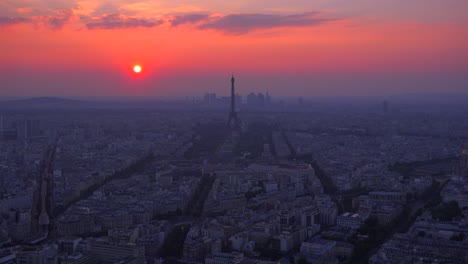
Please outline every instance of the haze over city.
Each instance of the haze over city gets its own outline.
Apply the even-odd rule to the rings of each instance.
[[[66,0],[0,0],[0,264],[421,264],[468,264],[468,0],[292,0],[226,1]]]

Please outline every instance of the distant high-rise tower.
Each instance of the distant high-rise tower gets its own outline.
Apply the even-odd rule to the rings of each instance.
[[[4,124],[3,115],[0,115],[0,138],[1,140],[4,136]]]
[[[301,108],[304,104],[304,100],[303,97],[299,97],[298,99],[298,103]]]
[[[389,109],[389,104],[387,100],[384,100],[382,103],[382,109],[383,113],[388,113]]]
[[[236,129],[240,128],[240,123],[238,118],[237,115],[235,103],[236,94],[235,93],[235,88],[234,83],[235,85],[235,79],[233,75],[232,74],[231,81],[231,106],[229,115],[228,120],[228,126],[231,128]]]
[[[466,141],[464,146],[460,160],[460,176],[462,177],[466,177],[468,180],[468,141]]]

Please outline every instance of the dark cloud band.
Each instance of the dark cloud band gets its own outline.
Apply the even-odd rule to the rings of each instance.
[[[320,25],[332,22],[339,19],[326,17],[320,12],[308,12],[306,13],[286,15],[272,14],[232,14],[221,16],[199,13],[194,13],[175,16],[166,20],[174,27],[184,24],[195,24],[197,29],[208,30],[214,30],[222,32],[226,34],[245,34],[256,30],[277,28],[282,27],[303,27]],[[165,20],[159,19],[132,18],[123,16],[119,14],[107,14],[97,18],[81,17],[82,22],[84,22],[87,29],[92,30],[102,29],[107,30],[125,28],[136,28],[140,27],[149,28],[155,27],[165,23]],[[47,25],[50,29],[57,30],[62,28],[70,20],[73,15],[72,10],[67,10],[56,13],[56,15],[47,17]],[[21,17],[0,17],[0,25],[11,25],[32,22],[32,19]]]
[[[170,22],[172,26],[177,26],[183,24],[191,23],[191,24],[200,22],[205,21],[208,19],[209,19],[210,15],[208,14],[185,14],[187,15],[183,15],[175,16]]]
[[[0,26],[3,25],[13,25],[17,24],[30,22],[30,19],[21,17],[0,17]]]
[[[113,14],[111,15],[107,15],[86,24],[86,28],[90,30],[101,29],[108,29],[131,28],[144,27],[149,28],[154,27],[160,25],[165,22],[162,20],[150,20],[134,18],[125,18],[117,14]]]
[[[71,10],[63,10],[56,15],[58,16],[49,17],[48,20],[48,25],[51,29],[56,30],[62,29],[64,25],[70,20],[73,15],[73,11]]]
[[[198,28],[203,29],[211,29],[220,31],[231,34],[244,34],[254,30],[275,28],[282,27],[296,27],[315,26],[331,22],[337,19],[323,18],[319,12],[310,12],[308,13],[289,15],[261,14],[235,14],[214,18],[199,25]]]

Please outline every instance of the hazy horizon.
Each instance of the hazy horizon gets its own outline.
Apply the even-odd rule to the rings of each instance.
[[[412,94],[404,94],[385,96],[373,96],[369,95],[355,96],[278,96],[274,94],[270,94],[272,102],[277,103],[286,103],[290,105],[294,105],[298,104],[298,100],[303,100],[303,103],[320,106],[339,104],[349,104],[357,106],[368,106],[375,105],[379,107],[385,101],[394,107],[405,106],[421,106],[429,109],[437,105],[455,106],[464,108],[468,99],[468,93],[448,94],[430,94],[414,93]],[[56,96],[52,95],[48,96],[0,96],[0,106],[10,105],[24,102],[39,103],[43,106],[47,106],[42,103],[50,103],[52,107],[57,107],[56,103],[62,103],[69,100],[84,103],[81,107],[91,106],[102,103],[107,104],[122,103],[126,104],[143,103],[141,106],[148,106],[152,103],[201,103],[200,106],[204,106],[204,97],[207,93],[202,93],[191,96]],[[220,100],[229,98],[229,94],[216,94],[216,97],[220,104],[217,106],[226,105],[228,103]],[[242,100],[238,106],[241,107],[247,105],[247,93],[240,95]]]

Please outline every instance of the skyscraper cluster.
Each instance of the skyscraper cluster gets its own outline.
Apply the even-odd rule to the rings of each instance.
[[[247,106],[250,108],[260,108],[268,106],[271,104],[271,97],[267,91],[266,94],[260,93],[254,94],[256,93],[252,92],[247,95]]]

